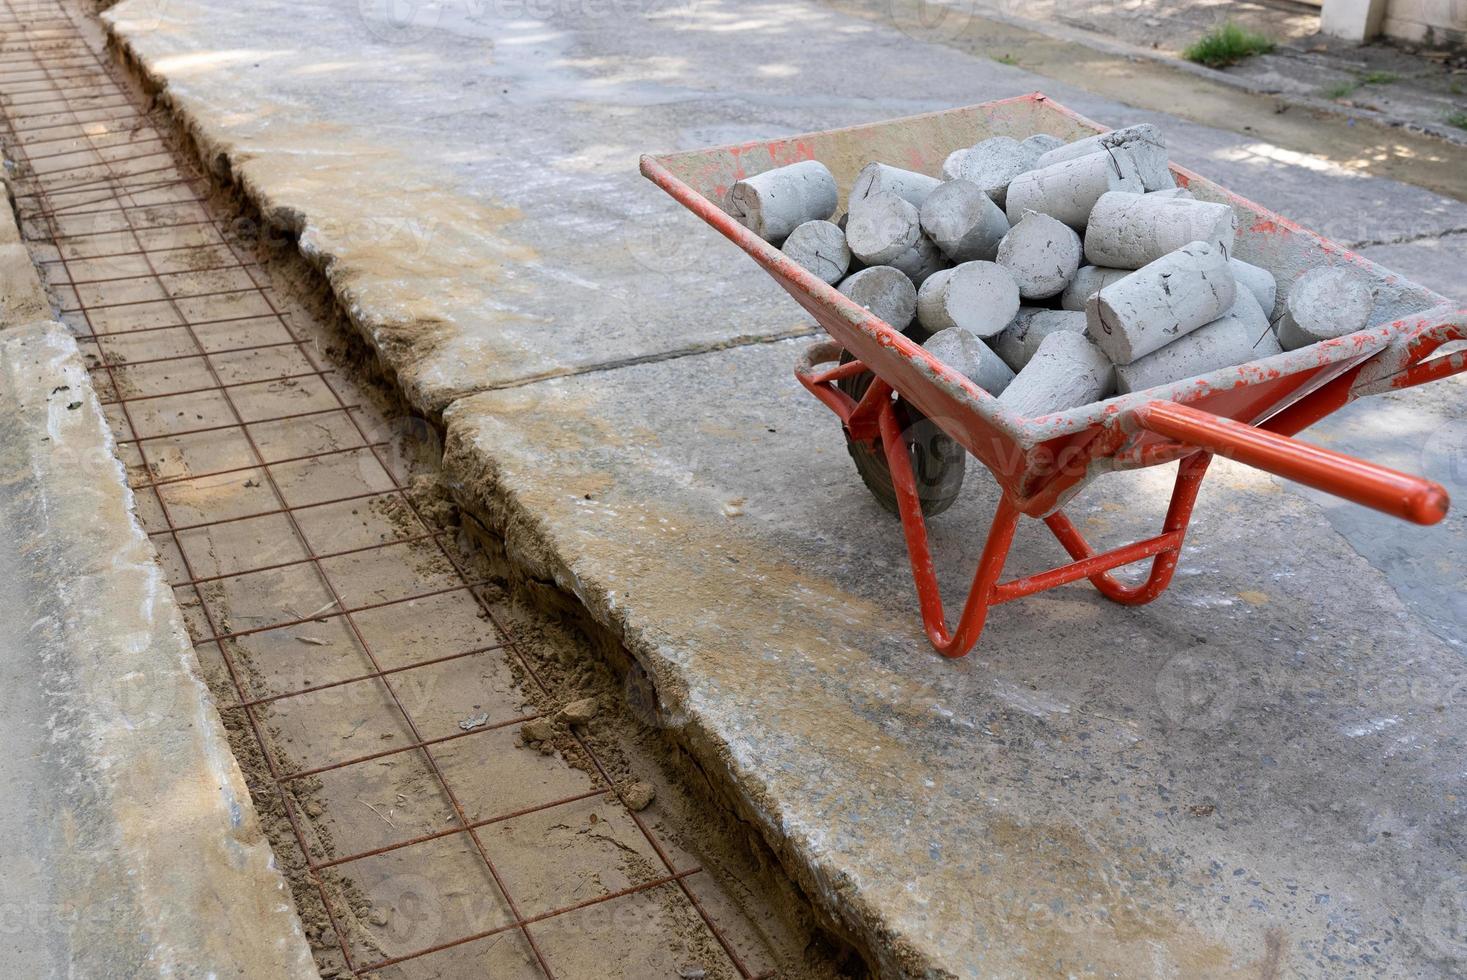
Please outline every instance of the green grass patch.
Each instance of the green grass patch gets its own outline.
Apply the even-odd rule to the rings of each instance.
[[[1325,99],[1336,100],[1344,98],[1354,93],[1361,86],[1359,81],[1351,79],[1339,82],[1321,89],[1321,94]]]
[[[1370,85],[1375,84],[1390,84],[1398,81],[1400,76],[1394,72],[1376,70],[1369,72],[1359,76],[1362,84]]]
[[[1205,35],[1184,50],[1182,55],[1187,59],[1210,67],[1219,68],[1229,66],[1251,56],[1267,53],[1274,49],[1275,43],[1264,35],[1248,31],[1229,20]]]
[[[1467,130],[1467,112],[1459,111],[1454,111],[1446,116],[1445,120],[1448,124],[1461,129]]]

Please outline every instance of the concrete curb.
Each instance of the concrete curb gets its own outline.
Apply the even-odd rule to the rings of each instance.
[[[7,976],[129,976],[312,977],[318,975],[286,886],[251,801],[151,541],[141,528],[107,422],[71,332],[44,312],[38,323],[15,319],[9,302],[12,285],[45,308],[46,298],[21,242],[0,247],[0,280],[7,286],[5,316],[0,321],[0,525],[7,529],[0,551],[0,601],[9,627],[0,632],[0,713],[10,722],[12,737],[0,766],[0,833],[11,845],[6,876],[0,876],[0,908],[24,929],[7,939],[3,959]],[[7,206],[0,210],[0,236],[15,229]]]
[[[1062,41],[1079,45],[1104,54],[1132,59],[1142,59],[1220,85],[1253,95],[1274,98],[1291,106],[1334,115],[1353,121],[1364,122],[1386,129],[1400,129],[1428,135],[1458,146],[1467,147],[1467,132],[1432,124],[1427,124],[1377,111],[1340,105],[1334,101],[1281,91],[1232,74],[1137,46],[1097,36],[1088,32],[1047,22],[1028,19],[981,7],[973,15],[983,19],[1040,34]]]

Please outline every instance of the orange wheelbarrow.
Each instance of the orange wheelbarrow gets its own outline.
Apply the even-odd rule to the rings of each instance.
[[[1140,605],[1160,596],[1172,578],[1202,478],[1216,453],[1412,522],[1431,525],[1446,516],[1449,496],[1435,483],[1295,440],[1291,436],[1360,396],[1445,378],[1467,368],[1467,310],[1183,168],[1172,167],[1177,180],[1201,199],[1229,203],[1240,217],[1236,256],[1273,272],[1283,291],[1301,272],[1322,264],[1344,264],[1371,281],[1377,293],[1376,324],[1350,335],[1176,383],[1033,419],[1019,417],[911,340],[790,260],[728,216],[719,205],[729,187],[741,177],[806,159],[818,159],[832,169],[845,195],[861,166],[875,160],[935,174],[950,151],[999,134],[1020,139],[1041,131],[1070,141],[1104,129],[1038,94],[958,109],[771,141],[641,158],[642,173],[750,255],[816,318],[833,339],[812,345],[794,369],[801,384],[840,418],[856,466],[875,496],[900,515],[927,637],[944,656],[964,656],[978,640],[991,606],[1085,578],[1116,603]],[[1101,553],[1091,546],[1061,508],[1098,474],[1181,461],[1161,534]],[[925,520],[952,503],[968,453],[992,471],[1002,494],[966,601],[953,628],[948,627],[931,557]],[[1000,581],[1017,523],[1023,514],[1044,521],[1073,560],[1037,575]],[[1124,585],[1111,570],[1150,558],[1150,573],[1140,585]]]

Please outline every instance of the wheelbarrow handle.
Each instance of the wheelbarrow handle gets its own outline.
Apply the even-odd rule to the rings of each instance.
[[[1170,401],[1153,401],[1134,411],[1136,421],[1144,428],[1163,436],[1232,459],[1417,524],[1437,524],[1447,513],[1450,498],[1444,488],[1436,483]]]

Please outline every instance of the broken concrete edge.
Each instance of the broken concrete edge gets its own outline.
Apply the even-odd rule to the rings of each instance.
[[[740,765],[731,746],[712,725],[704,724],[690,702],[686,676],[662,656],[657,637],[630,623],[614,595],[580,577],[564,558],[567,552],[545,519],[523,505],[502,478],[496,458],[475,443],[470,425],[455,424],[461,402],[446,410],[443,473],[473,537],[501,558],[501,570],[513,577],[555,590],[579,613],[578,626],[599,641],[597,647],[633,661],[652,678],[659,718],[673,720],[661,726],[663,734],[684,754],[706,782],[706,796],[756,833],[763,846],[803,894],[823,926],[865,960],[877,976],[918,977],[939,980],[957,976],[930,960],[925,952],[888,924],[883,910],[872,904],[837,863],[812,860],[815,851],[791,841],[779,799],[765,791],[758,771]]]
[[[258,222],[263,239],[295,250],[313,275],[319,278],[347,321],[376,356],[385,379],[398,391],[412,410],[436,421],[450,403],[487,389],[490,385],[429,386],[416,368],[432,356],[435,344],[420,334],[411,345],[398,339],[398,323],[366,318],[353,298],[351,283],[339,267],[335,253],[312,244],[322,236],[313,236],[311,216],[292,206],[282,204],[245,170],[251,156],[209,124],[209,107],[177,94],[168,81],[120,29],[109,10],[118,4],[115,0],[100,8],[99,21],[106,33],[107,45],[129,76],[140,86],[158,110],[166,113],[182,142],[181,150],[193,158],[211,179],[215,187]],[[541,378],[532,376],[519,383],[530,383]],[[571,372],[548,372],[548,377]]]
[[[35,677],[33,700],[48,722],[34,731],[32,785],[11,798],[40,844],[32,856],[52,873],[47,909],[70,911],[45,917],[50,934],[35,936],[33,956],[54,956],[60,973],[108,975],[127,964],[141,973],[254,977],[318,977],[289,889],[263,832],[152,542],[140,525],[113,437],[73,336],[65,326],[50,320],[0,329],[0,513],[7,531],[0,561],[9,565],[6,609],[14,619],[0,650],[22,679]]]
[[[1384,112],[1361,107],[1346,106],[1332,100],[1295,93],[1283,92],[1226,72],[1111,38],[1102,37],[1087,31],[1050,22],[1035,20],[985,7],[971,12],[973,16],[1079,45],[1106,55],[1131,59],[1143,59],[1173,70],[1253,95],[1273,98],[1290,106],[1328,114],[1390,130],[1401,130],[1428,135],[1459,147],[1467,147],[1467,132],[1450,126],[1410,120]]]
[[[14,208],[13,193],[7,179],[4,183],[5,201],[0,206],[0,328],[51,319],[52,313],[46,292],[39,278],[21,234]]]

